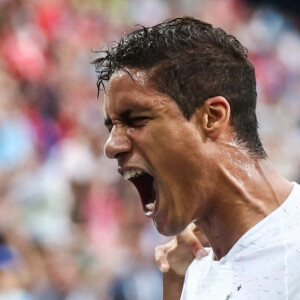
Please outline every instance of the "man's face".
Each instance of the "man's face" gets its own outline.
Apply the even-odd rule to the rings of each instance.
[[[140,195],[143,208],[145,215],[152,218],[159,232],[166,235],[173,235],[179,233],[192,221],[196,219],[199,213],[201,193],[199,195],[199,187],[204,184],[199,182],[199,178],[203,177],[202,169],[204,165],[199,163],[205,157],[205,151],[200,150],[203,143],[198,124],[193,119],[189,121],[185,119],[174,100],[167,96],[158,92],[150,81],[147,73],[143,71],[129,70],[133,79],[124,71],[117,71],[109,81],[106,91],[104,105],[106,125],[110,132],[105,148],[106,157],[117,159],[120,174],[133,183],[136,187]]]

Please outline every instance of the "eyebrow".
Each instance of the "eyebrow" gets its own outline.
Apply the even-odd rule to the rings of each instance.
[[[110,126],[113,125],[112,120],[110,118],[106,118],[104,121],[104,125],[106,126]]]
[[[120,113],[120,120],[124,121],[128,121],[130,117],[131,113],[136,109],[129,108],[125,110]]]

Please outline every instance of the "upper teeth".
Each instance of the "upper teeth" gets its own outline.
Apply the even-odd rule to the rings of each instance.
[[[127,180],[131,178],[137,177],[141,175],[142,173],[142,171],[137,169],[132,169],[130,170],[126,170],[124,173],[124,179]]]

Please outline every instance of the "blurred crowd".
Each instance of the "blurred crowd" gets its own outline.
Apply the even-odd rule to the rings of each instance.
[[[252,8],[241,0],[95,0],[91,1],[69,0],[0,0],[0,300],[77,300],[81,299],[120,300],[156,300],[161,298],[161,277],[154,263],[153,252],[156,245],[166,241],[143,214],[139,198],[133,187],[122,179],[116,171],[116,164],[103,156],[103,146],[108,134],[103,126],[102,95],[97,98],[96,77],[91,61],[97,56],[95,52],[134,28],[136,24],[151,25],[171,17],[189,15],[199,18],[225,29],[236,36],[249,50],[249,56],[256,68],[258,83],[258,115],[262,140],[269,155],[275,164],[288,179],[300,182],[300,36],[296,24],[279,11],[271,7]]]

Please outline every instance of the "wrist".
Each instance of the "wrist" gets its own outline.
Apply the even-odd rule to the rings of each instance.
[[[164,273],[163,274],[163,300],[179,300],[181,296],[182,290],[184,284],[184,280],[185,276],[176,274],[173,270],[169,270],[168,272]]]
[[[174,282],[183,283],[184,281],[185,276],[183,275],[178,274],[174,272],[174,271],[170,269],[168,272],[163,273],[163,280],[166,281],[176,283]]]

